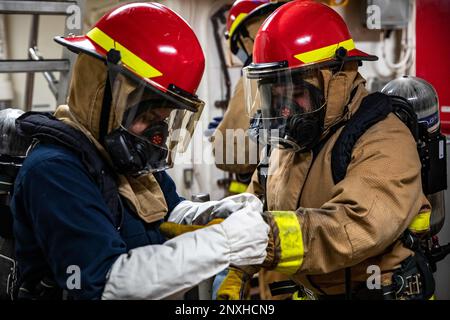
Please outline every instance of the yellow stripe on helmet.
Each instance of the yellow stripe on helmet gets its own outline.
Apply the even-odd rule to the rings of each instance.
[[[272,211],[271,213],[278,227],[281,250],[281,256],[280,263],[276,266],[275,270],[282,273],[290,275],[295,274],[303,263],[304,249],[303,244],[302,233],[296,213],[292,211]]]
[[[348,51],[355,49],[355,45],[352,39],[350,39],[345,41],[307,52],[295,55],[294,57],[302,62],[306,64],[309,63],[317,62],[334,57],[336,53],[336,50],[340,47],[344,47]]]
[[[240,13],[233,22],[230,28],[229,34],[229,38],[231,38],[234,32],[237,27],[241,22],[248,14],[246,13]]]
[[[88,37],[98,45],[107,51],[114,49],[120,51],[121,55],[121,59],[124,64],[135,72],[140,76],[144,78],[153,78],[158,77],[163,75],[160,71],[155,68],[133,53],[125,47],[110,37],[98,28],[96,27],[87,33],[87,37]]]
[[[420,233],[426,231],[428,231],[430,227],[430,223],[431,211],[427,211],[425,212],[421,212],[416,216],[408,227],[411,232]]]

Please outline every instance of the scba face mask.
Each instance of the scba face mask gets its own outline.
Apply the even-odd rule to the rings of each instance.
[[[105,146],[119,172],[126,174],[137,174],[145,172],[159,171],[169,167],[166,161],[168,154],[166,142],[168,133],[167,123],[163,122],[159,125],[154,125],[145,130],[142,136],[138,136],[121,127],[111,132],[105,139]]]
[[[254,119],[253,123],[258,123],[263,132],[258,135],[264,142],[278,147],[291,149],[295,151],[303,151],[311,149],[320,139],[324,129],[325,101],[322,91],[313,84],[318,77],[318,69],[312,68],[300,71],[282,68],[275,64],[271,64],[266,66],[254,68],[250,67],[245,69],[245,90],[248,114],[252,114],[252,110],[261,110],[257,115],[258,119]]]
[[[170,90],[158,88],[158,84],[136,77],[132,72],[117,64],[108,64],[108,71],[110,79],[111,93],[111,109],[113,110],[116,127],[104,137],[103,143],[117,171],[122,174],[129,175],[135,175],[164,170],[173,166],[176,153],[185,151],[189,143],[204,104],[194,96],[187,97],[186,93],[174,86],[170,86]]]

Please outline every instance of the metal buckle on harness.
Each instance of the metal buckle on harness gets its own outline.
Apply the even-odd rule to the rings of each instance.
[[[421,294],[422,290],[421,275],[419,274],[415,274],[406,277],[398,276],[396,281],[401,281],[401,284],[395,292],[394,296],[396,300],[407,300],[411,297]],[[394,293],[391,291],[387,291],[383,294],[386,297]]]
[[[307,288],[302,286],[299,290],[298,293],[298,295],[300,295],[305,298],[302,300],[317,300],[316,295],[315,297],[314,292]]]
[[[0,300],[7,299],[14,300],[14,296],[17,279],[17,262],[12,257],[4,255],[5,254],[0,254],[0,271],[3,272],[0,276]],[[1,242],[0,247],[1,249]]]
[[[272,296],[275,296],[285,294],[292,294],[292,300],[315,300],[317,299],[313,292],[309,289],[303,286],[298,284],[291,280],[286,280],[284,281],[277,281],[269,284],[269,288]]]
[[[421,293],[421,289],[422,285],[420,281],[421,276],[420,274],[416,274],[411,276],[406,277],[405,282],[406,282],[405,289],[402,293],[408,296],[417,295]]]

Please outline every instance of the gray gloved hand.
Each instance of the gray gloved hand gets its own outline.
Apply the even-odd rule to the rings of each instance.
[[[233,213],[243,208],[248,207],[262,214],[262,210],[263,206],[261,201],[254,195],[249,193],[244,193],[232,196],[216,201],[210,201],[202,203],[185,200],[178,204],[172,211],[167,221],[183,224],[189,224],[204,225],[214,219],[221,218],[225,219]]]

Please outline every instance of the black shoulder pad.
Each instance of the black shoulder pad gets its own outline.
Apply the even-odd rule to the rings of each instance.
[[[345,177],[348,166],[350,162],[353,148],[357,141],[371,126],[387,117],[387,115],[393,111],[391,100],[389,96],[379,92],[375,92],[365,97],[356,113],[350,118],[337,140],[333,148],[331,156],[332,172],[333,180],[335,184],[339,183]]]

